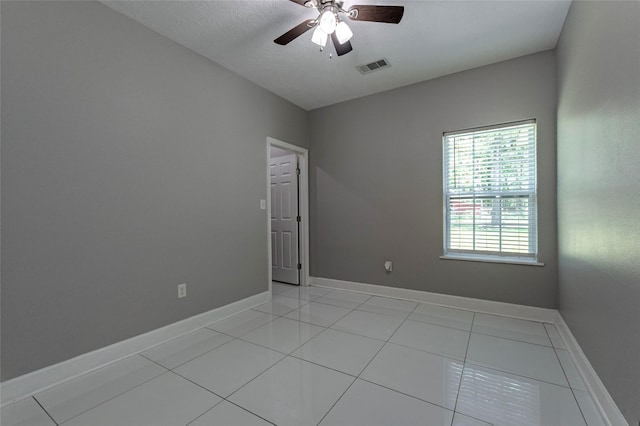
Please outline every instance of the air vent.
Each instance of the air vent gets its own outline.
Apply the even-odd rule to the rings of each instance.
[[[382,59],[375,61],[365,65],[356,66],[356,68],[362,75],[368,74],[372,72],[381,70],[390,67],[391,65],[387,59]]]

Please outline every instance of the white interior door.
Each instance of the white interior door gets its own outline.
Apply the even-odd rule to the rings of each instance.
[[[298,194],[297,156],[293,154],[280,157],[272,158],[270,163],[271,215],[272,272],[272,279],[278,281],[299,285],[299,270],[298,237],[299,229]]]

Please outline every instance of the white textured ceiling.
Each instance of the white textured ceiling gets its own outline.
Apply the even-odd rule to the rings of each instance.
[[[405,11],[401,24],[391,24],[347,21],[354,34],[351,43],[354,50],[344,56],[329,58],[330,47],[321,52],[311,41],[311,30],[286,46],[276,45],[273,40],[304,20],[317,17],[317,12],[287,0],[150,1],[103,1],[103,3],[297,105],[308,110],[524,55],[555,47],[570,5],[570,0],[449,1],[345,0],[344,9],[355,4],[404,5]],[[386,57],[391,64],[390,68],[365,75],[360,74],[355,67]]]

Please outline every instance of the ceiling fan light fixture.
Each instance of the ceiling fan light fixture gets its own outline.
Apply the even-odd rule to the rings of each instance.
[[[319,27],[326,35],[332,34],[335,30],[337,25],[337,21],[335,13],[331,10],[325,10],[321,15],[319,21]]]
[[[338,23],[335,30],[336,36],[340,44],[343,44],[351,39],[353,35],[353,33],[348,26],[344,21]]]
[[[328,37],[327,33],[324,32],[320,26],[319,26],[314,30],[311,41],[317,45],[322,46],[320,47],[325,47],[327,42]]]
[[[328,42],[329,37],[337,55],[342,56],[354,50],[349,40],[353,37],[353,32],[343,20],[348,18],[349,20],[399,24],[404,13],[404,6],[378,5],[353,5],[347,10],[343,9],[344,0],[289,0],[294,3],[317,10],[318,15],[317,19],[308,19],[286,32],[274,40],[274,43],[285,46],[308,31],[315,28],[312,37],[312,42],[320,47],[321,53]]]

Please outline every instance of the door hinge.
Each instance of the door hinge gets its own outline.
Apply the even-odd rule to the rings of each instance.
[[[300,270],[302,269],[302,264],[300,263],[297,264],[297,269]]]
[[[299,175],[301,174],[301,172],[300,168],[296,168],[296,174]]]
[[[301,216],[297,216],[296,220],[297,222],[301,222]]]

